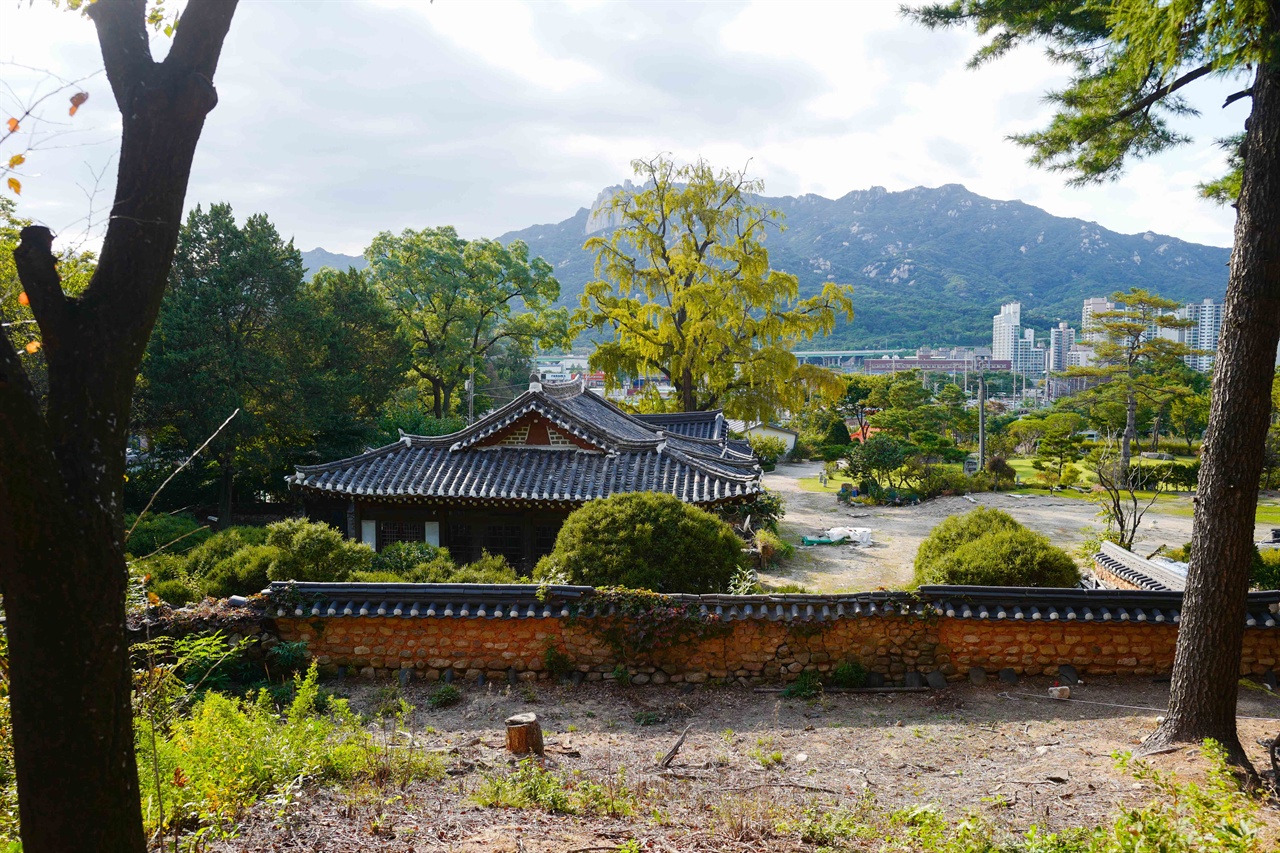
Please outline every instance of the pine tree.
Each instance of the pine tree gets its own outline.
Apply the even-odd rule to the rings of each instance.
[[[1226,101],[1251,100],[1250,115],[1239,143],[1230,142],[1233,174],[1201,187],[1213,199],[1237,199],[1235,238],[1193,529],[1193,550],[1184,599],[1168,714],[1147,746],[1216,738],[1240,764],[1248,764],[1236,732],[1235,714],[1258,483],[1269,420],[1272,371],[1280,327],[1280,214],[1280,0],[1077,0],[956,0],[907,12],[927,27],[973,26],[990,40],[970,61],[975,67],[1028,43],[1043,43],[1049,56],[1072,70],[1068,86],[1047,96],[1057,109],[1047,127],[1014,138],[1030,149],[1032,163],[1067,174],[1076,185],[1116,178],[1130,159],[1148,157],[1189,140],[1170,126],[1170,119],[1194,113],[1180,91],[1209,76],[1252,77],[1251,83]]]

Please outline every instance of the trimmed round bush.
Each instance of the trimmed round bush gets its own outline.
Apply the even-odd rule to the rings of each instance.
[[[279,554],[268,569],[268,579],[322,582],[345,582],[354,572],[370,570],[375,551],[365,545],[345,539],[339,531],[327,524],[308,521],[303,518],[293,518],[269,525],[267,529],[266,544],[279,550]]]
[[[251,595],[259,593],[269,585],[269,567],[281,557],[279,549],[266,545],[249,545],[237,551],[217,564],[201,581],[205,594],[219,599],[234,595]]]
[[[1027,529],[1006,513],[991,508],[978,508],[962,516],[954,516],[939,524],[921,544],[916,556],[914,581],[916,586],[933,584],[992,586],[1068,587],[1077,585],[1080,578],[1078,567],[1066,552],[1052,545],[1047,537]]]
[[[535,579],[561,579],[571,583],[599,586],[618,586],[664,593],[709,593],[725,590],[742,558],[742,544],[729,526],[709,513],[664,493],[634,492],[591,501],[569,515],[560,531],[552,554],[538,563]]]

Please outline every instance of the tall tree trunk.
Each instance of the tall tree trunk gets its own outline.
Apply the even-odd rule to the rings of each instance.
[[[681,410],[685,412],[692,412],[697,410],[694,384],[694,378],[692,372],[689,368],[685,368],[681,374],[681,386],[679,389],[681,401]]]
[[[232,449],[224,449],[219,455],[220,480],[218,510],[218,529],[224,529],[233,526],[234,494],[234,482],[236,471],[234,464],[234,453]]]
[[[1235,760],[1248,766],[1236,729],[1236,704],[1258,488],[1271,408],[1270,394],[1280,325],[1280,64],[1260,65],[1253,86],[1253,106],[1246,135],[1244,169],[1221,337],[1215,361],[1210,418],[1204,441],[1193,527],[1192,549],[1173,671],[1169,713],[1147,742],[1148,748],[1212,738],[1222,743]],[[1271,32],[1280,31],[1280,2],[1271,2]]]
[[[1149,446],[1150,451],[1155,452],[1159,450],[1159,445],[1161,422],[1161,418],[1158,413],[1153,420],[1151,436],[1151,442]]]
[[[437,419],[443,418],[442,395],[441,383],[437,380],[431,380],[433,400],[433,416]]]
[[[211,80],[235,6],[234,0],[190,0],[165,61],[151,60],[145,0],[101,0],[87,8],[98,34],[106,73],[122,117],[122,138],[115,200],[95,273],[87,289],[75,299],[64,296],[52,251],[52,235],[45,227],[26,227],[13,257],[42,334],[49,375],[47,407],[43,409],[8,338],[0,335],[0,583],[3,587],[10,655],[14,758],[23,849],[28,853],[92,850],[141,852],[145,848],[133,745],[128,652],[124,629],[126,576],[122,538],[124,451],[134,379],[162,298],[176,243],[191,163],[207,112],[217,103]]]
[[[1130,471],[1132,451],[1132,445],[1136,438],[1136,423],[1137,401],[1135,392],[1131,387],[1128,392],[1126,403],[1126,423],[1121,442],[1120,475],[1123,486],[1127,486],[1130,482]]]

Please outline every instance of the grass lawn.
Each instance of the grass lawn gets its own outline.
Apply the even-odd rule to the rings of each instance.
[[[816,477],[801,478],[796,481],[801,489],[811,492],[830,493],[833,495],[838,491],[842,483],[848,483],[852,485],[852,480],[846,477],[842,478],[834,478],[830,479],[825,487],[820,484],[819,479]]]

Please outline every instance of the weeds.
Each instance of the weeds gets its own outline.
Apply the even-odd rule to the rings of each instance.
[[[486,776],[471,799],[481,806],[493,808],[536,808],[557,814],[589,814],[622,817],[633,815],[639,799],[627,786],[625,768],[620,767],[616,776],[601,783],[590,781],[577,772],[566,776],[544,768],[533,760],[521,761],[517,770],[506,776]]]
[[[772,737],[762,737],[757,739],[756,746],[748,751],[748,756],[759,763],[764,769],[779,768],[785,763],[783,753],[779,750],[774,748],[774,742]]]
[[[461,701],[462,694],[458,687],[448,684],[441,684],[432,690],[427,699],[428,706],[433,709],[440,709],[452,706]]]
[[[813,671],[804,671],[799,674],[796,679],[785,687],[782,692],[783,696],[789,698],[812,699],[822,695],[823,687],[817,672]]]

